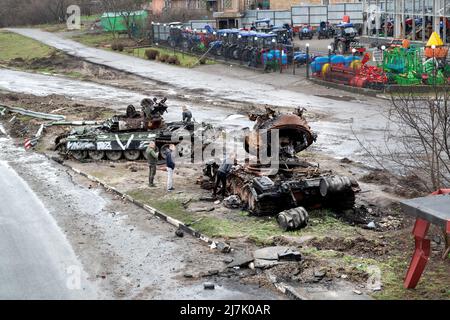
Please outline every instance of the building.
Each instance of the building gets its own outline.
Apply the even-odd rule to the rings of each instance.
[[[363,5],[365,17],[365,26],[363,30],[364,34],[369,37],[380,38],[405,38],[418,41],[427,41],[433,31],[438,32],[445,43],[448,43],[450,39],[450,0],[363,0]]]
[[[198,0],[152,0],[149,6],[151,11],[155,16],[159,16],[164,14],[168,15],[172,14],[176,16],[177,15],[189,17],[207,18],[211,18],[213,12],[217,10],[216,1]]]

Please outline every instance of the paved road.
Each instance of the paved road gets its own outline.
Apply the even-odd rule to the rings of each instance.
[[[190,236],[180,238],[174,235],[175,228],[136,206],[121,200],[81,177],[69,175],[65,168],[34,152],[26,152],[23,147],[14,145],[11,140],[0,133],[0,299],[83,299],[87,298],[108,299],[246,299],[282,299],[286,297],[277,292],[254,285],[241,284],[237,278],[186,279],[184,273],[193,275],[223,268],[225,255],[211,250],[207,245]],[[69,290],[66,284],[76,284],[70,272],[79,270],[81,275],[81,290]],[[203,281],[213,281],[216,285],[216,290],[204,290]]]
[[[87,299],[96,297],[95,292],[89,283],[84,279],[77,277],[77,274],[83,276],[82,268],[66,238],[46,208],[29,187],[6,162],[0,160],[0,179],[1,183],[0,196],[0,299]],[[77,289],[77,281],[82,285]]]
[[[236,77],[212,74],[193,69],[187,70],[179,67],[146,60],[109,51],[88,47],[78,42],[64,38],[60,35],[35,29],[25,29],[10,28],[8,30],[34,39],[65,52],[70,55],[79,57],[91,62],[135,74],[146,78],[163,82],[181,89],[192,90],[196,92],[203,92],[207,95],[238,101],[246,101],[259,104],[270,104],[291,107],[301,105],[325,106],[330,107],[342,105],[342,102],[315,96],[310,93],[297,92],[281,89],[272,85],[259,83],[255,81],[243,80]]]

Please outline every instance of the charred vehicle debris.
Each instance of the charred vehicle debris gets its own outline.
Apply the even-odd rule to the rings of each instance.
[[[247,160],[245,164],[235,166],[227,179],[227,188],[230,194],[238,195],[247,210],[251,213],[258,216],[279,214],[278,221],[281,227],[286,230],[300,228],[306,226],[308,219],[307,209],[326,207],[342,209],[352,209],[355,202],[355,193],[360,191],[358,183],[352,178],[337,175],[330,171],[320,169],[318,165],[304,161],[296,155],[310,146],[317,138],[316,134],[312,132],[303,114],[304,109],[298,109],[290,114],[277,112],[267,107],[266,112],[258,114],[249,114],[249,119],[256,122],[253,128],[245,138],[245,150],[251,154],[257,155],[260,148],[265,140],[262,135],[266,132],[271,133],[278,129],[279,140],[279,149],[277,167],[262,164],[258,161],[254,164],[250,164]],[[213,161],[209,161],[204,167],[204,180],[214,181],[219,165]],[[267,152],[272,152],[271,138],[267,143]],[[204,187],[211,186],[205,182]]]
[[[212,129],[208,124],[200,124],[197,128],[195,122],[187,121],[165,122],[163,115],[168,111],[167,97],[158,101],[157,98],[151,99],[146,98],[141,101],[141,112],[137,111],[133,105],[128,106],[125,115],[116,115],[97,126],[76,128],[58,136],[55,140],[55,149],[66,156],[70,156],[80,161],[89,158],[96,161],[106,158],[112,161],[119,161],[123,156],[126,160],[133,161],[146,157],[145,151],[150,141],[155,141],[161,158],[165,158],[165,152],[171,144],[177,144],[181,141],[174,141],[173,137],[183,136],[183,132],[189,132],[192,141],[197,133],[201,135],[203,130]],[[178,149],[179,155],[189,155],[193,150],[189,148],[187,143]]]
[[[267,107],[264,112],[248,114],[249,119],[255,122],[254,127],[245,131],[242,147],[246,150],[246,159],[238,165],[237,161],[226,179],[227,184],[226,193],[238,198],[238,204],[254,216],[277,216],[278,223],[283,230],[299,229],[307,225],[309,217],[307,210],[323,207],[344,210],[353,208],[355,204],[355,193],[360,191],[358,183],[352,178],[335,174],[330,170],[324,170],[317,164],[305,161],[297,155],[316,142],[317,136],[311,129],[303,114],[305,109],[299,108],[291,113],[282,113]],[[197,127],[193,121],[165,122],[163,116],[167,111],[166,97],[159,101],[155,98],[142,100],[140,113],[131,105],[127,107],[126,114],[114,116],[98,125],[73,129],[57,137],[55,141],[56,149],[65,157],[71,156],[79,161],[89,158],[97,162],[105,158],[111,161],[118,161],[123,157],[130,162],[145,158],[145,151],[150,141],[155,141],[161,157],[165,157],[164,150],[174,143],[173,134],[180,130],[186,130],[192,139],[214,128],[204,123]],[[212,189],[217,178],[219,163],[217,159],[203,163],[202,176],[198,181],[203,189]],[[193,142],[189,148],[186,144],[180,144],[177,149],[177,153],[194,155]],[[261,160],[261,156],[262,148],[272,160],[268,163]],[[202,139],[202,149],[213,141]]]

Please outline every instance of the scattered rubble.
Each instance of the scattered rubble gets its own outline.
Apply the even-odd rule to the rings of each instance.
[[[223,200],[223,204],[226,208],[233,209],[237,209],[241,208],[242,204],[241,200],[240,200],[239,196],[235,195],[230,195],[232,196],[227,197]]]

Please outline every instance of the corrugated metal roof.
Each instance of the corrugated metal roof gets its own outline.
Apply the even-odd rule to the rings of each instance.
[[[117,17],[130,15],[131,16],[138,16],[146,14],[146,11],[144,10],[140,10],[136,11],[131,11],[113,12],[107,12],[103,13],[101,17],[104,18]]]

